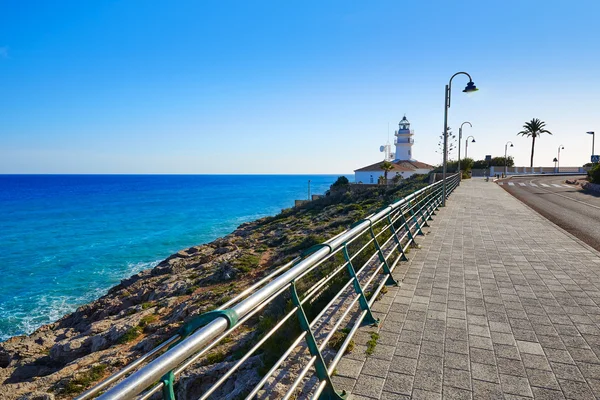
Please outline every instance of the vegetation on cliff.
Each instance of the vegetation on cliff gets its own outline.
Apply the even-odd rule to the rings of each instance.
[[[195,316],[216,308],[277,267],[298,256],[300,252],[346,229],[353,223],[385,205],[427,185],[427,176],[416,176],[405,180],[399,185],[352,189],[345,181],[333,186],[329,195],[296,208],[285,209],[277,215],[243,224],[231,234],[207,244],[186,249],[170,256],[153,269],[143,271],[121,282],[100,299],[85,305],[54,323],[42,327],[29,336],[14,337],[0,344],[0,397],[10,399],[35,391],[52,393],[59,398],[69,398],[109,375],[170,337],[181,325]],[[199,362],[204,369],[218,369],[219,365],[240,357],[252,342],[274,324],[277,316],[290,305],[282,301],[253,321],[253,326],[224,341]],[[255,362],[265,368],[278,356],[282,341],[298,330],[295,320],[266,344]],[[327,290],[335,291],[339,282],[333,280],[328,288],[315,300],[314,307],[327,299]],[[324,264],[315,274],[315,279],[328,271]]]

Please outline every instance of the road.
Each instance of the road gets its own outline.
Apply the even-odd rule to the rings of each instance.
[[[600,251],[600,196],[587,193],[578,186],[565,184],[566,179],[584,178],[583,176],[575,177],[554,176],[550,177],[531,177],[504,179],[497,182],[502,187],[511,194],[541,214],[548,219],[596,249]]]

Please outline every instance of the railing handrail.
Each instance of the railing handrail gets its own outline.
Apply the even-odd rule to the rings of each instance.
[[[255,287],[270,277],[275,277],[247,297],[242,299],[228,310],[241,319],[268,300],[275,294],[288,287],[296,279],[310,269],[341,249],[346,244],[361,235],[375,224],[380,222],[392,212],[398,210],[403,212],[402,207],[407,206],[410,212],[423,201],[414,204],[410,203],[422,194],[427,193],[433,193],[437,196],[441,195],[440,189],[443,181],[438,181],[414,192],[368,216],[352,227],[335,236],[317,247],[314,251],[296,262],[289,263],[285,266],[292,264],[287,270],[283,266],[251,287]],[[167,374],[186,362],[189,358],[200,352],[212,343],[214,339],[228,330],[236,327],[235,323],[231,324],[226,315],[221,315],[198,329],[165,352],[99,396],[98,399],[131,399],[163,378]],[[77,399],[88,399],[112,382],[117,380],[131,369],[131,364],[80,396]],[[451,184],[448,194],[458,185],[458,174],[447,177]],[[145,361],[152,354],[158,353],[156,348],[142,357]],[[236,298],[226,303],[224,308],[233,303],[236,299],[240,299],[240,294]],[[135,366],[142,362],[138,360],[134,362]],[[173,336],[168,343],[173,342]],[[163,343],[160,348],[166,347]]]

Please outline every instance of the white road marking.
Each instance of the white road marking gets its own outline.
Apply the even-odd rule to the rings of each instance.
[[[552,186],[560,188],[561,186],[562,185],[556,184],[552,184]]]
[[[519,185],[522,186],[526,186],[526,184],[524,183],[519,182]]]
[[[544,187],[549,187],[551,186],[543,183],[540,184]]]
[[[508,185],[510,186],[514,186],[514,183],[513,182],[509,182]]]
[[[498,184],[502,186],[503,184],[504,186],[504,182],[498,182]]]
[[[572,188],[572,186],[570,185],[565,185],[567,184],[563,185],[561,185],[568,188]]]
[[[534,187],[538,187],[538,185],[534,183],[530,183],[530,185]]]

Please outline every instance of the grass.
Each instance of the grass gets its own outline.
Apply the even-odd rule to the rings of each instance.
[[[66,384],[64,388],[63,393],[68,394],[76,394],[81,392],[87,388],[91,384],[97,381],[102,378],[106,369],[106,365],[102,364],[99,364],[94,366],[87,371],[78,375],[78,376],[71,380]]]
[[[150,308],[154,305],[153,304],[152,302],[145,302],[141,304],[142,310],[145,310]]]
[[[130,342],[134,340],[141,335],[142,331],[142,329],[140,326],[136,326],[131,328],[126,331],[124,335],[119,338],[117,342],[119,344],[124,344]]]
[[[240,257],[233,262],[233,266],[243,273],[246,273],[258,267],[260,259],[258,256],[251,254],[247,254]]]
[[[367,343],[367,348],[365,352],[367,355],[371,355],[374,353],[377,343],[378,338],[379,340],[379,335],[376,331],[371,333],[371,338]]]
[[[339,350],[350,332],[350,328],[345,328],[335,332],[332,336],[328,344],[332,348],[335,350]],[[355,343],[352,339],[346,348],[345,353],[349,353],[353,351]]]
[[[158,317],[155,315],[147,315],[141,319],[138,325],[143,328],[144,328],[158,320]]]
[[[226,354],[222,351],[217,351],[206,356],[206,363],[210,365],[222,362],[225,358]]]

